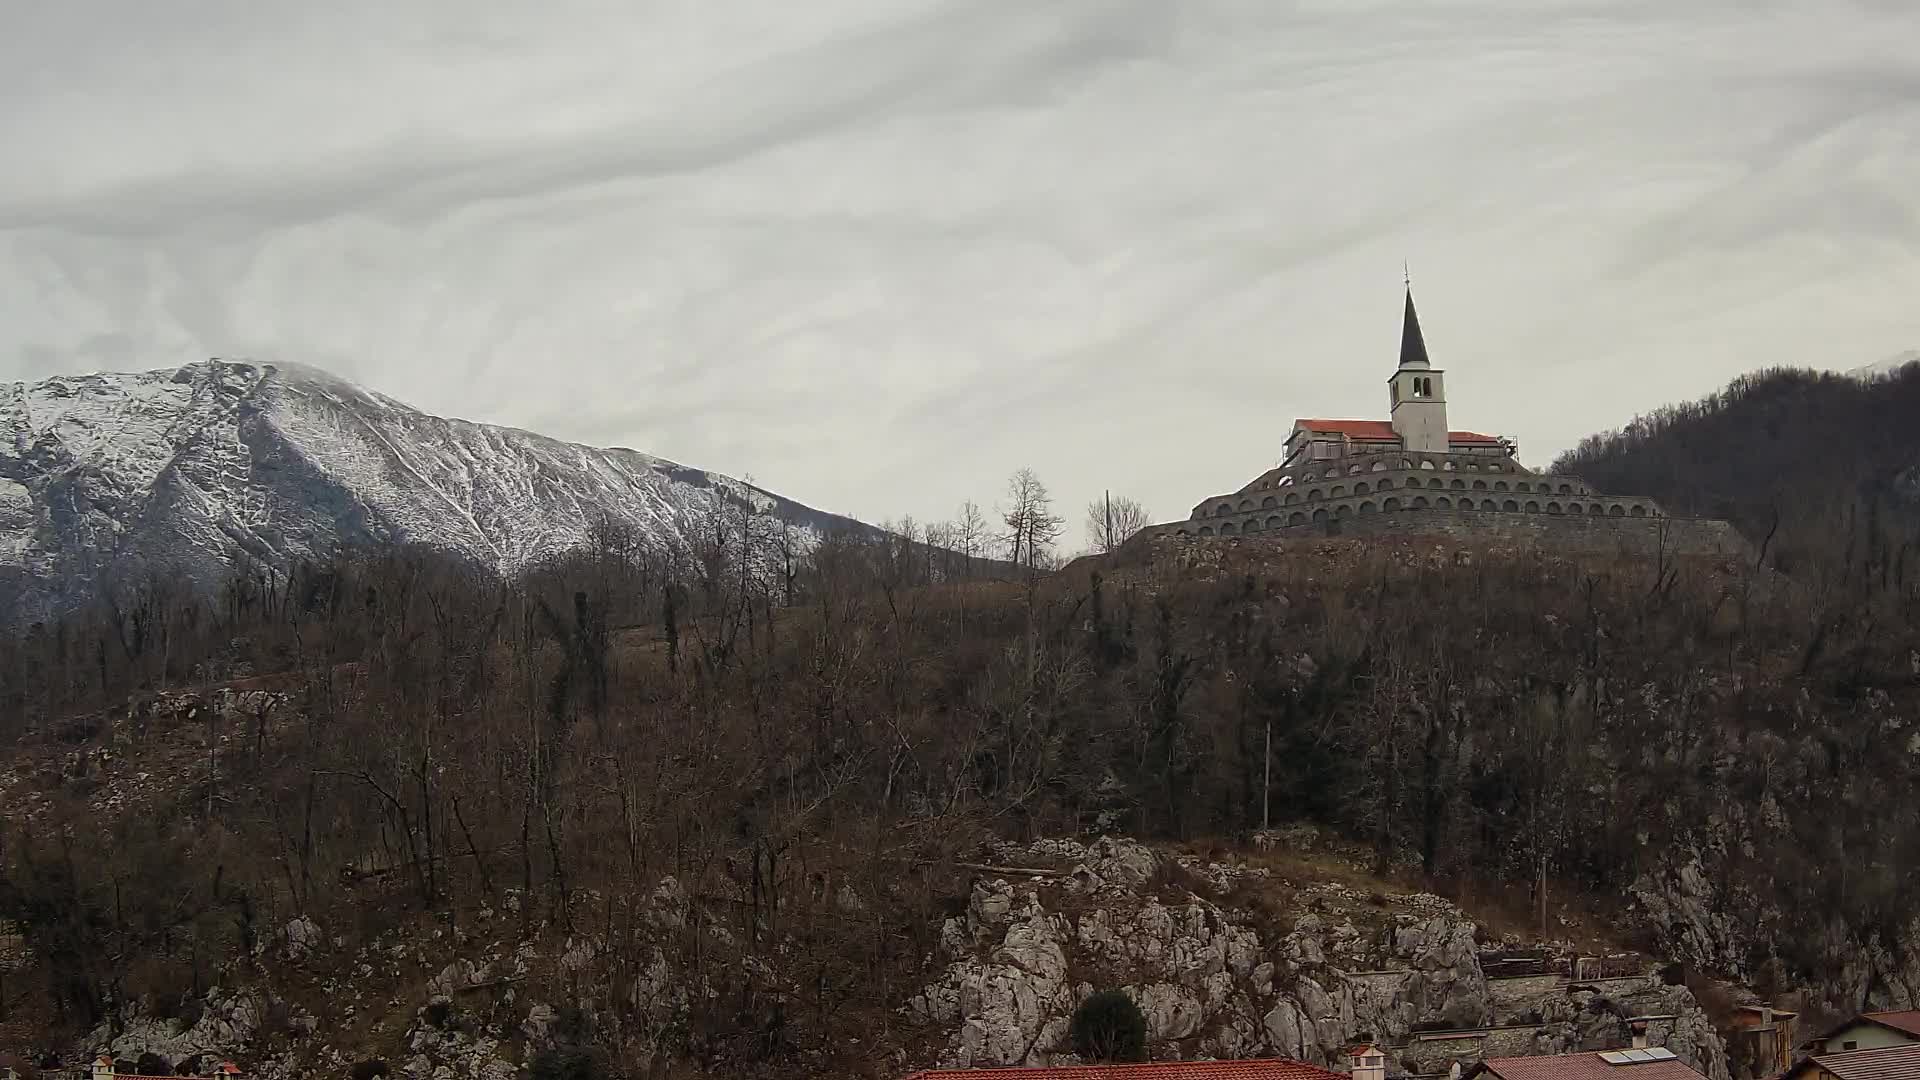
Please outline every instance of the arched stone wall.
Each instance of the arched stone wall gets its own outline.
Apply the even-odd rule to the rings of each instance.
[[[1514,462],[1463,454],[1427,454],[1395,450],[1355,455],[1339,461],[1317,461],[1270,471],[1239,491],[1203,502],[1190,517],[1189,535],[1246,535],[1366,513],[1410,513],[1445,510],[1504,513],[1659,518],[1667,515],[1652,499],[1603,496],[1575,478],[1529,473]],[[1385,493],[1399,489],[1419,490],[1438,487],[1450,494],[1389,499]],[[1487,495],[1522,492],[1556,499],[1488,499]],[[1463,496],[1469,490],[1487,493],[1470,499]],[[1362,474],[1365,480],[1338,482]],[[1272,512],[1287,507],[1285,516]],[[1261,492],[1285,489],[1276,495]],[[1435,474],[1453,472],[1447,479]]]

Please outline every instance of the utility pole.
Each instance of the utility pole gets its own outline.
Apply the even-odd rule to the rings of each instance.
[[[1539,901],[1540,939],[1543,943],[1548,940],[1547,858],[1544,852],[1539,857],[1539,868],[1538,887]]]
[[[1271,765],[1271,715],[1265,718],[1264,729],[1262,808],[1262,832],[1270,830],[1270,787]]]
[[[1110,490],[1103,491],[1105,526],[1102,542],[1103,547],[1106,552],[1111,552],[1114,548],[1112,523]]]

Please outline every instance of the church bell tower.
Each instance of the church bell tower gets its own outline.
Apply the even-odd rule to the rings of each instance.
[[[1444,390],[1444,372],[1430,364],[1409,285],[1406,295],[1402,338],[1398,368],[1389,380],[1391,399],[1391,424],[1407,451],[1445,453],[1450,449]]]

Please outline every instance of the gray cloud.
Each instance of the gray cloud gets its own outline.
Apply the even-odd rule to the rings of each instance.
[[[1411,259],[1434,353],[1450,369],[1456,425],[1515,435],[1535,465],[1587,432],[1769,363],[1855,366],[1915,345],[1920,242],[1920,25],[1902,2],[1424,0],[1058,0],[827,0],[790,4],[546,4],[80,0],[59,6],[0,0],[0,146],[0,378],[170,365],[211,355],[312,362],[428,409],[720,468],[844,513],[939,518],[968,496],[990,502],[1010,468],[1033,464],[1071,507],[1112,486],[1169,517],[1270,464],[1294,415],[1377,415],[1398,332],[1398,266]]]

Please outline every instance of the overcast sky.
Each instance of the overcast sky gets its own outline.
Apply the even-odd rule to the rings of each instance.
[[[1448,370],[1452,426],[1514,436],[1536,468],[1585,434],[1768,364],[1856,367],[1920,345],[1920,15],[1912,0],[826,0],[484,3],[479,0],[0,0],[0,380],[164,367],[211,356],[311,362],[428,410],[664,455],[865,519],[947,517],[965,497],[991,504],[1011,469],[1031,464],[1073,515],[1104,487],[1138,496],[1163,520],[1270,467],[1294,416],[1383,416],[1399,330],[1402,261],[1409,262],[1434,361]]]

